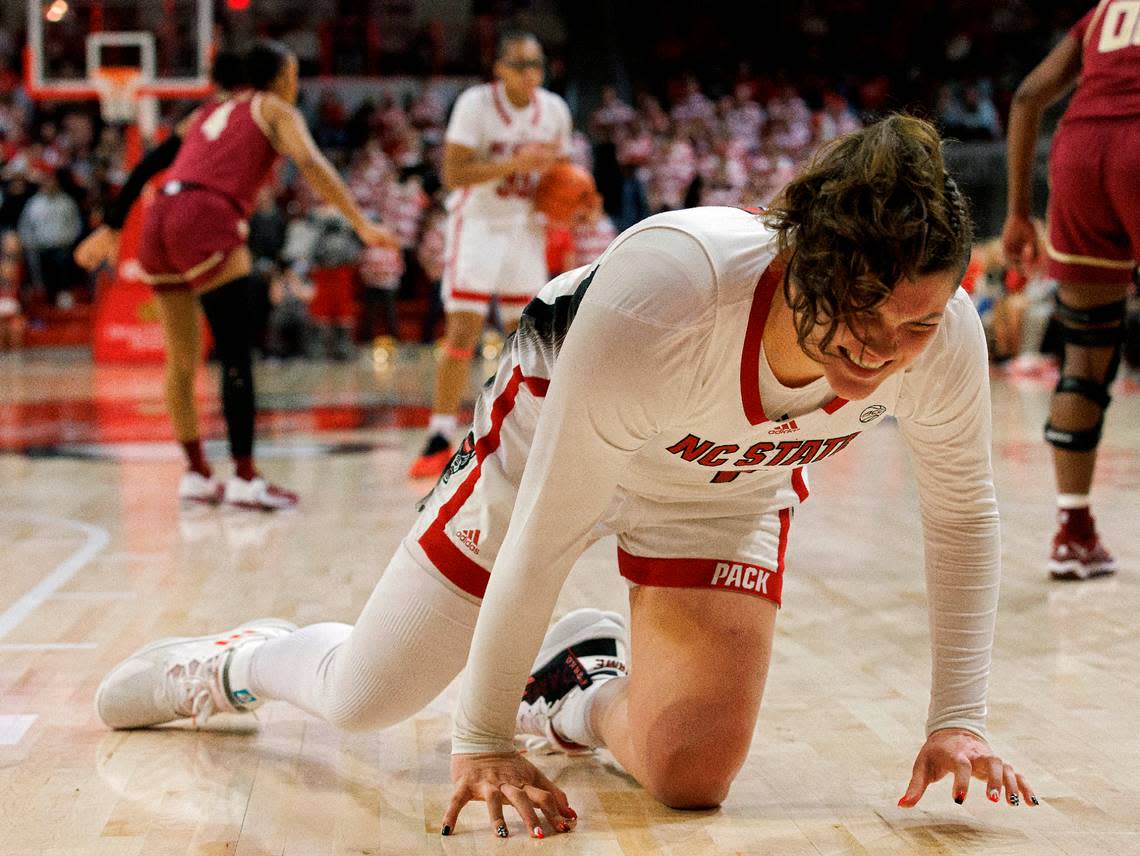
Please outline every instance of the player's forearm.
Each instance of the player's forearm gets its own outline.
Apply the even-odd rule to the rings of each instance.
[[[1030,98],[1015,99],[1010,112],[1008,135],[1007,211],[1010,216],[1029,216],[1031,212],[1032,176],[1043,107]]]
[[[104,222],[110,229],[121,230],[131,208],[140,195],[147,182],[155,175],[172,165],[180,149],[182,138],[174,133],[150,152],[135,166],[119,193],[105,211]]]
[[[966,529],[958,522],[953,526],[944,526],[933,520],[926,520],[927,579],[932,651],[932,678],[927,733],[946,727],[963,727],[985,736],[986,704],[1000,581],[1000,542],[996,510],[990,515],[983,515]]]
[[[348,221],[353,228],[359,232],[361,227],[366,221],[366,217],[353,198],[349,190],[331,164],[321,155],[315,152],[312,156],[296,163],[303,176],[324,200],[335,207]]]
[[[513,161],[473,160],[457,164],[444,164],[442,179],[445,185],[453,190],[503,178],[516,171]]]

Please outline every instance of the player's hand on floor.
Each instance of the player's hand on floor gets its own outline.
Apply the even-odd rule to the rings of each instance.
[[[120,235],[119,231],[104,225],[97,228],[86,238],[78,244],[74,252],[74,258],[77,264],[88,271],[93,271],[105,262],[113,265],[116,261],[119,249]]]
[[[952,798],[959,804],[965,801],[971,777],[986,782],[986,795],[991,802],[1000,802],[1004,791],[1005,801],[1011,805],[1037,806],[1039,802],[1027,780],[999,757],[984,739],[964,729],[949,728],[933,732],[927,739],[917,756],[906,792],[897,804],[908,809],[918,803],[929,785],[949,775],[953,776]]]
[[[455,829],[460,812],[470,801],[482,801],[486,804],[492,832],[503,839],[509,835],[504,812],[505,806],[510,805],[517,811],[531,837],[540,838],[545,836],[537,810],[541,810],[551,828],[559,832],[569,832],[573,827],[578,816],[569,805],[565,793],[551,782],[546,776],[518,753],[452,754],[451,775],[455,790],[443,820],[442,835],[449,835]]]

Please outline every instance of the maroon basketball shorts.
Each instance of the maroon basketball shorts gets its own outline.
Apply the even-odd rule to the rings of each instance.
[[[232,251],[243,244],[248,232],[248,226],[234,202],[215,192],[204,188],[185,188],[169,194],[169,183],[157,196],[148,210],[140,241],[139,263],[144,272],[144,280],[157,291],[199,289],[214,277],[219,267]]]
[[[1054,137],[1050,160],[1050,194],[1048,220],[1048,272],[1051,277],[1066,283],[1123,284],[1128,282],[1140,253],[1140,120],[1090,121],[1063,124]]]

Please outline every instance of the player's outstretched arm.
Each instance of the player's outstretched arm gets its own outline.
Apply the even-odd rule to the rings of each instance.
[[[906,791],[898,803],[899,807],[912,808],[919,802],[929,785],[949,775],[953,776],[952,799],[961,805],[967,796],[970,780],[974,778],[986,782],[987,799],[996,803],[1001,801],[1003,791],[1008,805],[1038,806],[1039,801],[1028,781],[995,753],[984,738],[968,730],[956,728],[949,728],[932,732],[919,752],[914,764],[911,778]]]
[[[369,220],[352,197],[350,192],[335,169],[323,155],[315,144],[300,112],[277,96],[267,93],[262,98],[261,111],[270,142],[279,153],[291,159],[304,177],[321,196],[341,212],[367,246],[385,246],[398,250],[401,244],[394,232]]]

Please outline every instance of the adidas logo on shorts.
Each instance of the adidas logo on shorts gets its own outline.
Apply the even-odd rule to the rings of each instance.
[[[457,532],[457,537],[460,542],[475,554],[479,554],[478,544],[480,536],[480,530],[476,529],[469,529],[467,530],[461,530]]]

